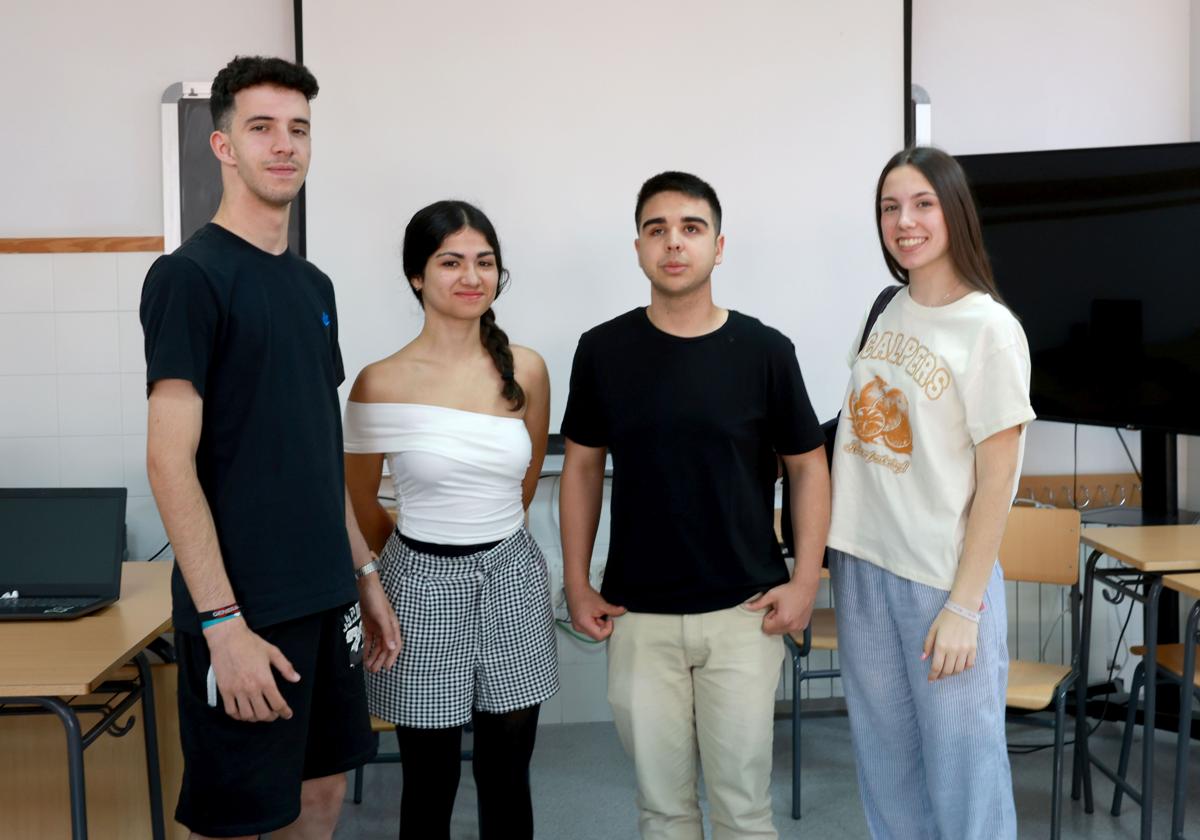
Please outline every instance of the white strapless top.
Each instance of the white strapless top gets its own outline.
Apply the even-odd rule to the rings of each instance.
[[[362,403],[349,401],[345,411],[344,450],[352,454],[385,454],[396,492],[401,533],[413,539],[438,544],[465,545],[503,540],[523,525],[522,482],[533,452],[524,420],[437,406],[407,403]]]

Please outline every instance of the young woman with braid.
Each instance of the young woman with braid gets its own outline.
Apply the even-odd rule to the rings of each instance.
[[[459,779],[462,726],[474,720],[474,776],[477,784],[481,838],[532,838],[533,832],[528,767],[534,745],[539,705],[559,689],[553,623],[544,557],[522,523],[538,481],[547,443],[549,386],[545,363],[534,350],[509,344],[490,307],[507,282],[497,235],[485,214],[465,201],[440,201],[417,212],[405,230],[402,268],[426,316],[421,334],[395,354],[365,367],[352,388],[345,418],[346,478],[355,512],[369,546],[379,553],[382,583],[399,617],[403,643],[396,666],[367,679],[371,713],[397,724],[403,774],[400,838],[449,839],[451,813]],[[385,457],[394,483],[399,512],[397,525],[376,499]]]

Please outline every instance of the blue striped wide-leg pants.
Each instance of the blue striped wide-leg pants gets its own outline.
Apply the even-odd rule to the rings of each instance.
[[[1006,609],[1002,573],[998,563],[985,593],[975,667],[933,683],[927,682],[930,661],[921,659],[924,640],[948,593],[900,577],[847,553],[829,550],[838,631],[840,668],[850,721],[862,801],[873,840],[1016,840],[1016,820],[1005,734],[1005,698],[1008,666]]]

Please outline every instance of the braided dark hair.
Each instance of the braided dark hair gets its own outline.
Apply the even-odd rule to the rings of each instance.
[[[418,302],[424,307],[421,290],[412,285],[412,281],[423,276],[428,261],[438,250],[445,239],[465,228],[470,228],[482,234],[491,247],[499,274],[499,280],[496,291],[497,298],[508,285],[509,275],[504,268],[499,241],[493,225],[483,212],[467,202],[455,200],[446,200],[436,202],[418,211],[407,224],[402,248],[404,273]],[[480,318],[480,341],[492,359],[502,379],[501,395],[510,402],[513,412],[522,409],[525,404],[525,393],[515,377],[513,356],[507,335],[497,324],[494,311],[490,306]]]

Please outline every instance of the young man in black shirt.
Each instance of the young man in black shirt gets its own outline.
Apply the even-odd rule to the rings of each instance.
[[[723,252],[720,203],[709,184],[687,173],[666,172],[644,183],[636,207],[638,261],[650,282],[650,303],[584,333],[576,351],[562,431],[568,440],[561,487],[561,523],[566,593],[574,627],[595,639],[609,639],[609,699],[621,740],[636,763],[641,836],[658,840],[702,840],[697,791],[698,767],[702,763],[715,833],[718,838],[775,838],[769,793],[774,702],[784,651],[781,635],[803,629],[811,616],[829,519],[829,480],[821,431],[808,400],[791,341],[749,316],[715,306],[710,277]],[[772,502],[780,457],[794,489],[792,515],[797,527],[797,563],[790,578],[774,533]],[[601,593],[589,586],[588,567],[600,514],[606,451],[613,462],[610,550]]]
[[[152,266],[142,291],[141,317],[145,332],[149,398],[148,473],[156,501],[176,555],[173,608],[179,666],[179,711],[185,770],[176,818],[198,837],[331,837],[344,796],[346,772],[374,753],[361,668],[391,667],[400,649],[399,627],[354,519],[344,487],[338,386],[343,379],[334,293],[328,277],[286,249],[290,205],[304,182],[310,155],[310,101],[318,83],[305,68],[279,59],[239,57],[218,74],[212,86],[213,151],[221,166],[223,197],[213,221]]]

